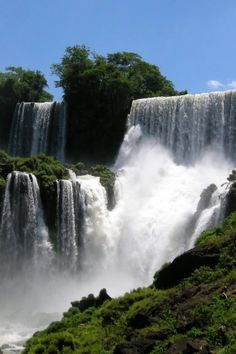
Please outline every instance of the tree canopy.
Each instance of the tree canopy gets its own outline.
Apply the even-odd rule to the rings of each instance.
[[[131,103],[133,99],[156,96],[170,96],[187,93],[185,92],[177,92],[172,83],[163,76],[157,66],[146,62],[137,53],[127,52],[119,52],[110,54],[103,56],[91,51],[88,47],[76,45],[76,46],[66,48],[65,53],[60,63],[52,66],[53,73],[57,75],[59,80],[56,82],[56,86],[62,88],[64,92],[64,97],[68,104],[69,108],[69,123],[68,130],[70,147],[68,146],[69,152],[76,151],[77,153],[76,159],[89,160],[98,162],[104,162],[109,161],[117,151],[122,139],[125,129],[126,119]]]
[[[64,91],[65,97],[69,100],[73,100],[73,96],[78,94],[81,88],[85,88],[93,84],[93,90],[102,93],[107,94],[107,89],[114,89],[114,79],[120,89],[128,90],[127,102],[133,99],[154,96],[172,96],[178,94],[183,94],[187,92],[179,92],[175,90],[172,82],[162,75],[159,69],[156,65],[150,64],[144,61],[138,54],[130,52],[120,52],[109,54],[105,56],[98,55],[85,46],[77,46],[71,47],[67,47],[65,53],[60,63],[52,66],[53,73],[57,75],[59,79],[56,83],[56,87],[62,87]]]
[[[35,102],[39,102],[50,101],[54,98],[52,95],[44,90],[47,86],[47,82],[43,74],[39,71],[26,70],[21,67],[7,67],[5,72],[0,72],[0,102],[9,103],[15,103],[24,101]]]

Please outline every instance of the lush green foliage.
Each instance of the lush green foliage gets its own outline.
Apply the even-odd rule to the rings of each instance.
[[[94,53],[84,46],[75,46],[66,48],[65,54],[60,63],[52,66],[54,73],[60,78],[56,83],[58,87],[62,87],[64,91],[64,97],[68,104],[69,112],[68,137],[69,144],[67,148],[70,156],[73,160],[104,162],[108,161],[114,156],[117,151],[125,130],[126,119],[132,99],[154,96],[169,96],[178,94],[171,82],[161,75],[159,68],[146,62],[138,55],[134,53],[124,52],[113,53],[106,56],[101,56]]]
[[[171,346],[187,338],[195,342],[199,340],[201,344],[207,342],[211,349],[218,354],[232,354],[236,349],[236,263],[235,259],[236,249],[236,213],[232,213],[225,221],[222,227],[204,233],[200,238],[196,249],[201,250],[210,249],[214,252],[219,254],[218,264],[214,267],[208,267],[204,266],[199,268],[173,288],[163,290],[159,290],[154,287],[138,289],[117,299],[107,300],[101,307],[90,307],[82,311],[77,307],[73,306],[64,315],[61,321],[52,323],[47,329],[34,335],[27,343],[25,353],[48,353],[52,351],[56,353],[113,353],[118,345],[129,345],[129,349],[134,352],[155,354],[166,353]]]
[[[42,155],[35,157],[29,157],[25,158],[19,157],[11,157],[4,152],[0,152],[0,176],[3,182],[9,173],[13,171],[17,171],[29,173],[33,173],[36,176],[40,186],[43,188],[47,188],[57,179],[68,178],[68,173],[64,166],[52,157],[47,157],[49,156]]]
[[[4,73],[0,73],[0,97],[1,103],[4,102],[13,104],[24,101],[31,102],[38,102],[51,101],[54,97],[43,89],[47,86],[47,82],[43,74],[39,71],[26,70],[21,67],[8,67]]]
[[[52,95],[45,91],[45,87],[47,87],[47,82],[43,74],[39,71],[26,70],[20,67],[8,67],[5,72],[0,72],[0,112],[1,110],[0,119],[0,141],[1,143],[0,148],[5,148],[7,144],[7,138],[9,135],[11,123],[12,118],[16,103],[24,101],[29,102],[39,102],[50,101],[54,98]]]

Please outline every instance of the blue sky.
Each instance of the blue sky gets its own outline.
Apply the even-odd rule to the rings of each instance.
[[[146,61],[158,65],[162,73],[172,80],[176,88],[180,90],[186,89],[192,93],[223,89],[236,88],[236,0],[105,0],[0,0],[0,72],[7,66],[19,66],[32,69],[39,69],[45,74],[49,83],[50,91],[54,94],[56,99],[60,99],[61,94],[60,90],[54,88],[54,78],[50,72],[50,64],[59,62],[66,47],[78,44],[85,44],[100,54],[104,54],[116,51],[133,51],[141,55]]]

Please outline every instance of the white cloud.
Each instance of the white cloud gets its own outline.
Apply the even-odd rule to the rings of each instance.
[[[211,89],[217,90],[219,89],[223,89],[225,85],[219,81],[217,80],[209,80],[207,83],[208,88]]]
[[[208,89],[213,90],[229,90],[236,89],[236,80],[232,80],[232,81],[227,83],[223,83],[218,80],[209,80],[207,83],[207,85]]]
[[[227,84],[227,88],[228,87],[232,89],[236,89],[236,80],[235,80],[231,81],[231,82]]]

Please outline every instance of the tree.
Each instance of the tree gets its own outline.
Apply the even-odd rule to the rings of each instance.
[[[43,74],[39,71],[26,70],[21,67],[8,67],[5,72],[0,72],[0,107],[1,111],[0,122],[0,138],[1,144],[0,148],[6,148],[7,142],[7,138],[9,134],[11,123],[12,118],[16,103],[24,101],[31,102],[39,102],[52,101],[53,97],[51,94],[44,90],[47,86],[47,82]]]
[[[21,67],[8,67],[4,73],[0,73],[0,98],[1,102],[9,103],[10,102],[15,103],[23,101],[34,102],[38,102],[51,101],[54,97],[43,89],[47,86],[47,82],[43,74],[39,71],[25,70]]]
[[[68,143],[67,150],[71,159],[75,159],[92,162],[111,162],[117,152],[125,131],[126,119],[132,100],[134,99],[153,96],[170,96],[179,94],[174,88],[173,84],[162,75],[158,67],[144,61],[138,54],[130,52],[120,52],[109,54],[105,56],[98,55],[85,46],[80,46],[76,46],[66,48],[65,54],[59,64],[53,64],[52,69],[53,73],[57,75],[59,79],[56,83],[56,87],[62,87],[64,91],[64,97],[68,104],[69,117],[68,132]]]

